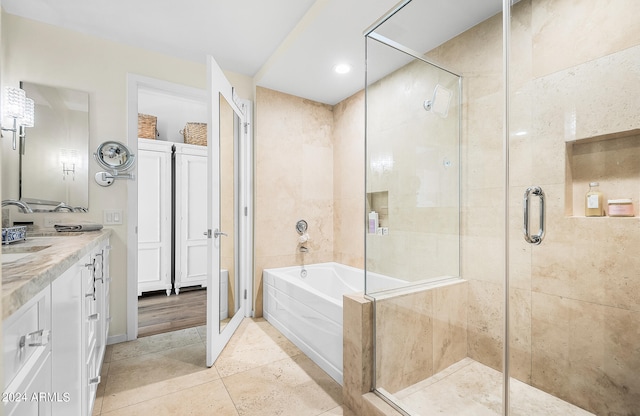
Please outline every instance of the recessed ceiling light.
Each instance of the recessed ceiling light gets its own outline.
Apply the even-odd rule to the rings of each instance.
[[[333,67],[333,68],[336,73],[341,74],[345,74],[351,71],[351,66],[347,64],[338,64]]]

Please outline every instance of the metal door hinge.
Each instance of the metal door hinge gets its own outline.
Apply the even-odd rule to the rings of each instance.
[[[244,298],[246,301],[247,297],[247,291],[245,288],[244,293]]]
[[[247,216],[248,216],[248,207],[244,207],[244,215]]]

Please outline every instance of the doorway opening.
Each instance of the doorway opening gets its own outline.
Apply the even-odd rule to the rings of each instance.
[[[252,299],[251,277],[252,273],[252,213],[250,183],[251,174],[251,141],[248,125],[251,115],[250,101],[233,99],[229,115],[222,103],[222,94],[214,94],[218,105],[212,105],[206,91],[168,82],[129,74],[128,91],[129,144],[137,156],[136,179],[129,188],[128,289],[127,340],[198,326],[203,338],[205,325],[209,345],[210,309],[219,309],[211,332],[220,335],[243,303],[242,315],[250,316],[252,308],[244,299]],[[228,254],[234,263],[232,269],[223,261],[212,267],[211,239],[222,261]],[[150,117],[153,122],[150,135],[137,128],[145,122]],[[229,185],[223,180],[208,186],[211,175],[232,178]],[[207,147],[207,140],[211,140],[211,132],[216,141],[220,135],[220,146]],[[208,211],[211,205],[219,206],[220,213],[212,216]],[[219,269],[219,278],[213,274],[213,289],[209,269]],[[221,230],[211,230],[210,216]],[[225,210],[231,211],[232,220],[226,221]],[[208,139],[206,129],[213,126]],[[242,117],[238,117],[238,108],[242,108]],[[232,251],[220,250],[231,245]],[[227,160],[234,161],[229,170]],[[219,114],[212,121],[211,114]]]

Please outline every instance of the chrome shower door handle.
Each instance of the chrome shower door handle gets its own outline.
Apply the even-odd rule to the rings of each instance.
[[[543,240],[545,233],[545,195],[543,190],[537,186],[531,186],[525,191],[523,204],[524,218],[523,231],[525,240],[531,244],[539,245]],[[529,227],[530,196],[530,195],[532,194],[539,197],[540,208],[539,209],[539,230],[537,234],[531,235]]]

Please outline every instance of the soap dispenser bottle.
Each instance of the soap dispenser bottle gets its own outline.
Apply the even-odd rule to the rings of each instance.
[[[378,216],[377,212],[373,211],[372,210],[369,214],[369,224],[368,222],[369,229],[369,233],[372,234],[376,234],[378,226]]]
[[[589,190],[586,195],[585,204],[585,217],[600,217],[604,215],[603,198],[603,194],[598,190],[599,182],[590,182],[589,185]]]

